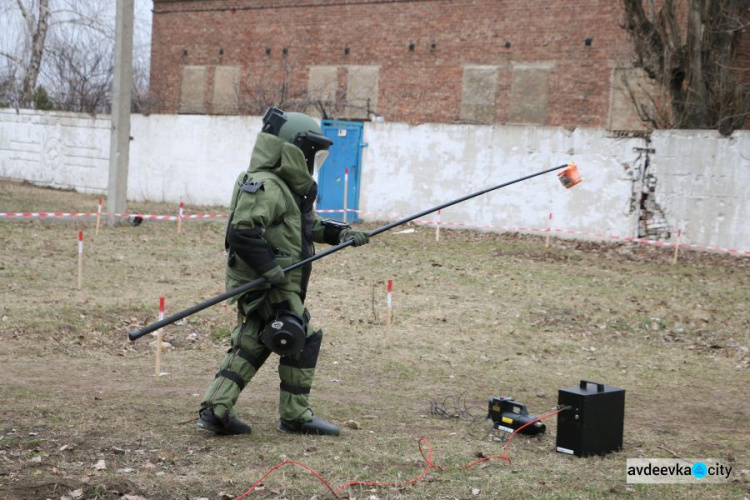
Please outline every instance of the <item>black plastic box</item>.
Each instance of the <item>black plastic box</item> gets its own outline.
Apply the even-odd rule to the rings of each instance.
[[[558,390],[558,405],[571,406],[572,410],[565,410],[558,414],[558,420],[556,446],[558,452],[571,454],[581,457],[593,455],[601,455],[622,449],[624,420],[625,390],[582,380],[578,386]]]

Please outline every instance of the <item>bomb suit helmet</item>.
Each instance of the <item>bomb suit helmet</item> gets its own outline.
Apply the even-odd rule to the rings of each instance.
[[[328,151],[333,142],[322,133],[322,129],[314,119],[304,113],[294,112],[284,112],[278,108],[269,108],[263,119],[264,124],[263,131],[274,135],[298,147],[304,154],[310,175],[320,168],[328,155]]]

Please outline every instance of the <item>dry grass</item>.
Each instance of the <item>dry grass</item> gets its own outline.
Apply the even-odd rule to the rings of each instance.
[[[246,389],[238,405],[240,416],[254,425],[251,437],[215,438],[195,428],[198,403],[226,348],[234,313],[219,305],[165,329],[166,338],[177,347],[162,359],[167,376],[155,380],[151,336],[131,345],[126,333],[156,319],[158,296],[166,295],[168,314],[223,292],[223,224],[188,220],[179,236],[174,222],[144,222],[140,227],[106,227],[94,238],[93,221],[0,220],[0,342],[0,396],[5,404],[0,433],[0,498],[58,498],[80,488],[84,498],[119,498],[125,492],[151,498],[220,498],[220,493],[239,495],[267,470],[285,458],[303,461],[336,486],[350,480],[407,481],[425,469],[416,444],[420,435],[428,438],[440,470],[411,487],[350,488],[351,497],[406,498],[740,498],[749,494],[747,479],[750,443],[747,382],[750,281],[750,259],[688,251],[678,266],[672,266],[669,249],[562,241],[545,250],[542,238],[443,230],[439,245],[430,230],[419,227],[414,234],[383,233],[365,248],[349,248],[316,263],[308,304],[315,323],[326,331],[312,398],[317,414],[340,424],[355,419],[362,429],[344,429],[340,438],[286,436],[275,432],[278,384],[273,357]],[[557,404],[557,390],[586,378],[627,389],[624,451],[602,457],[576,458],[554,453],[555,418],[547,420],[548,433],[538,438],[517,437],[510,447],[511,465],[497,459],[465,471],[456,469],[479,456],[499,453],[502,445],[487,439],[488,423],[482,419],[443,419],[430,415],[430,402],[462,398],[473,416],[484,416],[488,396],[513,396],[539,415]],[[629,457],[672,457],[672,452],[681,457],[713,457],[735,466],[732,483],[699,487],[625,485],[625,460]],[[97,197],[1,182],[0,210],[95,211]],[[329,491],[302,468],[286,467],[269,476],[254,498],[331,498]],[[384,348],[385,280],[395,280],[392,345]],[[76,229],[85,229],[84,290],[76,290]],[[144,213],[175,213],[173,205],[141,204],[127,208]],[[190,207],[191,213],[216,213],[221,207]],[[93,469],[98,460],[106,461],[106,471]]]

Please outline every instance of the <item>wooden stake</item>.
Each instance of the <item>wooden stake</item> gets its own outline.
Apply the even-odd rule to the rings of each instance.
[[[79,230],[78,239],[78,277],[77,286],[78,290],[82,290],[83,266],[83,234],[82,230]]]
[[[179,209],[179,213],[177,223],[177,231],[179,235],[181,232],[181,226],[183,215],[184,206],[184,202],[180,202]]]
[[[156,356],[155,377],[160,377],[161,371],[160,365],[161,361],[162,343],[162,329],[157,330],[156,352]],[[164,320],[164,296],[160,296],[158,320]]]
[[[385,342],[387,348],[390,343],[391,324],[392,314],[392,296],[393,280],[388,280],[387,291],[387,302],[386,325],[386,333]]]
[[[436,242],[439,242],[440,233],[441,217],[441,211],[439,210],[437,211],[436,220]]]
[[[98,205],[96,221],[96,225],[95,236],[98,236],[100,226],[100,222],[102,210],[102,198],[98,198]]]
[[[344,187],[343,208],[343,222],[347,224],[347,209],[348,187],[348,174],[349,176],[348,168],[346,168],[345,171]]]
[[[681,235],[681,229],[678,230],[677,241],[675,247],[675,249],[673,261],[673,265],[677,264],[678,258],[680,245]]]
[[[547,231],[546,241],[545,248],[549,248],[550,242],[550,240],[551,228],[553,215],[550,211],[549,215],[549,219]]]

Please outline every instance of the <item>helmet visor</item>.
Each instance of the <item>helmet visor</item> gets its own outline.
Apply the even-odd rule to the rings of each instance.
[[[309,173],[311,176],[322,163],[325,158],[318,162],[317,158],[319,153],[326,151],[334,142],[325,136],[311,131],[298,133],[291,142],[302,150],[306,160]]]
[[[318,172],[322,167],[329,154],[329,150],[320,150],[315,153],[314,159],[313,172]]]

